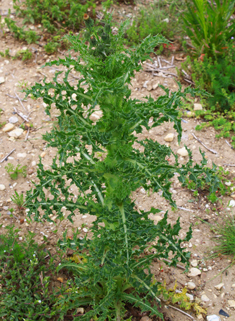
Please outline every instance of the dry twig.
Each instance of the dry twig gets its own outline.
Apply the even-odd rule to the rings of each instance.
[[[200,139],[196,137],[194,133],[192,133],[193,137],[201,144],[209,151],[214,154],[217,154],[217,152],[212,149],[208,148]]]
[[[1,163],[9,157],[15,150],[15,148],[5,156],[0,162]]]
[[[15,113],[19,115],[24,121],[29,122],[28,118],[27,117],[29,116],[25,116],[22,112],[19,112],[14,106],[14,109]]]
[[[170,305],[167,306],[169,307],[176,310],[177,311],[178,311],[192,319],[194,321],[196,320],[189,314],[183,311],[182,310]]]
[[[230,148],[233,149],[234,149],[230,143],[226,140],[225,141]]]
[[[16,96],[16,97],[20,103],[24,110],[26,110],[26,109],[23,104],[22,101],[16,92],[14,92]]]

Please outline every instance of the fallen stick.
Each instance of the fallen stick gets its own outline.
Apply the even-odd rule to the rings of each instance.
[[[25,139],[25,141],[27,141],[29,134],[29,129],[28,127],[27,133]]]
[[[161,62],[159,57],[157,57],[158,62],[160,69],[162,67]]]
[[[179,264],[176,264],[177,267],[183,270],[185,270],[185,267]],[[167,262],[169,263],[173,262],[171,260],[167,259],[162,259],[162,260]]]
[[[226,140],[225,141],[230,148],[233,149],[234,149],[230,143]]]
[[[26,110],[26,109],[23,104],[22,101],[16,92],[14,92],[16,96],[16,97],[20,103],[24,110]]]
[[[190,80],[184,78],[184,82],[185,81],[193,85],[195,84]]]
[[[178,206],[177,208],[185,211],[194,212],[193,210],[182,207],[180,207]]]
[[[193,137],[201,144],[209,151],[214,154],[217,154],[217,152],[207,147],[200,139],[196,137],[194,133],[192,133]]]
[[[0,162],[1,163],[9,157],[15,150],[15,148],[5,156]]]
[[[19,115],[24,121],[29,122],[28,117],[27,119],[27,115],[26,117],[22,112],[19,112],[14,106],[14,109],[15,113]]]
[[[169,307],[176,310],[177,311],[178,311],[187,316],[193,320],[195,321],[195,319],[189,314],[183,311],[182,310],[170,305],[167,306]]]
[[[11,98],[16,99],[17,99],[17,97],[7,94],[5,94]],[[19,100],[26,102],[27,102],[27,100],[21,99]]]
[[[178,75],[177,75],[173,73],[167,72],[162,70],[158,70],[156,71],[161,72],[166,75],[171,75],[178,78]],[[156,73],[152,74],[157,76],[159,74],[154,74]]]
[[[235,164],[222,164],[225,166],[235,167]]]

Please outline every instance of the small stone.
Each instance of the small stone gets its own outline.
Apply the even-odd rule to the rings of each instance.
[[[9,123],[14,124],[18,122],[18,117],[14,116],[13,116],[9,118]]]
[[[221,318],[219,316],[215,315],[210,315],[208,316],[207,317],[207,321],[221,321]]]
[[[190,282],[187,283],[187,288],[191,290],[195,289],[196,287],[195,283],[194,283],[190,281]]]
[[[229,205],[231,207],[235,207],[235,200],[230,200]]]
[[[22,158],[24,158],[28,155],[25,153],[19,153],[18,152],[17,157]]]
[[[15,126],[13,124],[9,123],[5,125],[2,130],[4,132],[8,132],[13,130]]]
[[[202,110],[203,109],[201,104],[197,103],[195,103],[194,106],[194,110]]]
[[[235,308],[235,300],[228,300],[229,307]]]
[[[195,113],[190,111],[187,111],[186,114],[187,117],[194,117],[195,115]]]
[[[34,166],[36,166],[37,162],[36,164],[36,161],[32,161],[31,165]]]
[[[198,266],[198,260],[192,260],[191,265],[194,267]]]
[[[203,302],[207,302],[211,300],[204,294],[201,296],[201,299]]]
[[[227,313],[222,309],[220,309],[219,312],[220,315],[227,317],[229,317],[229,314]]]
[[[184,157],[188,156],[188,152],[184,146],[183,148],[179,149],[178,148],[177,154],[183,157]]]
[[[164,137],[164,140],[167,142],[172,142],[174,138],[174,134],[172,133],[170,133],[168,134]]]
[[[145,316],[141,318],[140,321],[152,321],[152,319],[147,316]]]
[[[76,312],[79,313],[84,314],[85,311],[84,308],[80,307],[79,309],[78,307]]]
[[[6,188],[5,185],[1,184],[0,184],[0,191],[6,190],[4,189]]]
[[[159,83],[159,82],[155,83],[153,85],[153,90],[154,90],[158,87]]]
[[[8,133],[9,136],[15,138],[19,138],[23,133],[23,129],[21,128],[17,128]]]
[[[224,284],[225,283],[221,283],[219,284],[215,286],[214,286],[217,290],[221,290],[223,288]]]
[[[5,78],[4,77],[0,77],[0,84],[4,83],[5,82]]]
[[[232,284],[232,287],[235,288],[235,284]]]
[[[194,300],[194,296],[192,294],[186,293],[186,296],[191,300],[189,301],[193,301]]]
[[[29,168],[28,171],[28,175],[32,175],[34,172],[35,171],[31,168]]]
[[[230,181],[223,183],[227,186],[230,186],[232,184],[231,181]]]
[[[191,268],[189,274],[188,272],[188,276],[194,277],[200,275],[201,275],[201,271],[197,268]]]
[[[46,151],[42,152],[40,156],[43,158],[46,156],[46,152],[44,152]]]

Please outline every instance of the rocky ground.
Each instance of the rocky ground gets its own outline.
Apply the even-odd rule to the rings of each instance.
[[[21,90],[43,80],[45,76],[51,81],[56,70],[55,67],[40,68],[47,61],[54,60],[56,56],[47,56],[38,45],[26,45],[15,40],[8,32],[6,37],[0,36],[0,44],[1,52],[9,48],[11,54],[24,47],[32,50],[37,49],[33,60],[27,63],[17,60],[7,59],[0,57],[0,106],[1,110],[0,123],[6,123],[0,130],[0,233],[4,233],[4,229],[7,225],[12,224],[19,228],[19,239],[22,239],[28,230],[35,232],[37,241],[42,242],[44,236],[48,236],[51,250],[67,228],[68,234],[72,234],[74,229],[79,228],[82,236],[86,234],[93,220],[88,216],[76,215],[73,225],[66,221],[55,224],[46,222],[44,224],[31,222],[27,217],[27,210],[19,211],[11,199],[15,192],[24,194],[33,186],[32,182],[36,181],[38,160],[41,155],[45,167],[49,169],[55,152],[52,148],[47,148],[42,135],[51,129],[56,119],[56,110],[53,111],[53,117],[49,118],[45,113],[45,107],[41,99],[36,101],[31,99],[24,100],[24,95]],[[140,209],[149,209],[153,206],[163,209],[161,214],[152,218],[157,221],[162,218],[163,212],[169,209],[169,221],[173,223],[179,216],[182,228],[179,236],[184,237],[191,223],[193,230],[193,237],[190,243],[186,245],[192,253],[191,258],[191,269],[186,275],[180,265],[178,268],[169,268],[162,262],[155,262],[152,266],[158,281],[166,281],[167,287],[173,287],[176,280],[178,292],[186,285],[191,300],[200,300],[202,304],[207,310],[207,315],[218,315],[221,309],[229,315],[229,320],[235,320],[235,268],[231,263],[232,257],[219,256],[212,259],[206,259],[210,254],[215,243],[212,237],[216,235],[212,233],[210,225],[214,225],[227,215],[234,215],[233,201],[233,194],[221,198],[221,203],[210,204],[204,194],[197,199],[193,197],[192,192],[182,187],[175,176],[172,185],[172,193],[178,207],[178,211],[172,211],[168,203],[158,194],[149,195],[143,188],[138,190],[133,196]],[[194,127],[202,121],[192,117],[183,117],[182,122],[183,131],[182,142],[178,145],[175,131],[171,123],[165,123],[161,126],[142,134],[163,144],[168,144],[174,152],[181,154],[179,158],[180,163],[185,163],[189,157],[183,148],[184,144],[192,150],[194,162],[201,162],[200,147],[205,154],[210,167],[214,163],[220,165],[230,172],[229,179],[233,184],[235,171],[233,166],[235,153],[224,140],[215,138],[216,132],[213,128],[208,128],[204,131],[196,132]],[[132,97],[142,99],[149,94],[155,99],[164,93],[158,84],[162,84],[173,91],[177,89],[175,76],[159,73],[155,75],[147,70],[149,66],[145,65],[144,70],[136,74],[132,82]],[[180,321],[198,319],[191,311],[188,316],[168,306],[164,306],[163,301],[163,308],[169,320]],[[26,166],[27,170],[26,178],[20,175],[18,179],[12,181],[5,168],[10,162],[14,165]],[[169,66],[173,58],[164,56],[158,57],[154,55],[153,60],[157,62],[161,59],[162,66]],[[182,57],[182,53],[175,52],[174,57],[174,66],[168,72],[176,74],[175,66],[179,66],[181,62],[176,59]],[[118,10],[124,10],[123,16],[134,12],[132,7],[126,7]],[[1,10],[8,9],[12,4],[4,0],[1,4]],[[209,148],[217,153],[213,153],[200,144],[192,134],[198,138]],[[74,85],[77,76],[74,71],[70,80]],[[219,314],[222,321],[228,318],[223,315]],[[58,56],[62,57],[68,53],[62,52]],[[25,124],[25,129],[20,128],[21,124]],[[146,315],[142,321],[148,320]],[[220,319],[207,319],[215,321]],[[201,108],[198,104],[195,108]],[[216,211],[211,210],[216,207]],[[11,152],[10,156],[6,157]]]

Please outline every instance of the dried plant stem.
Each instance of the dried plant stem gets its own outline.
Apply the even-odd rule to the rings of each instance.
[[[167,306],[169,307],[177,311],[178,311],[187,316],[193,320],[195,320],[191,315],[183,311],[182,310],[170,305]]]
[[[192,133],[193,137],[202,145],[209,151],[214,154],[217,154],[217,152],[212,149],[208,148],[200,139],[196,137],[194,133]]]

